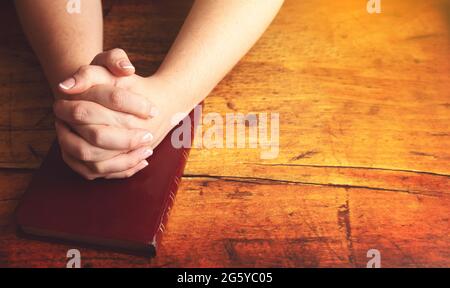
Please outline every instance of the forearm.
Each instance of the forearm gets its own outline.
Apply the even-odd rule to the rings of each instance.
[[[66,9],[67,1],[43,0],[16,0],[16,6],[19,17],[26,35],[39,59],[48,80],[53,90],[57,92],[56,88],[59,82],[74,74],[80,66],[89,64],[98,53],[102,52],[103,46],[103,28],[101,4],[101,0],[81,0],[81,13],[69,14]]]
[[[207,0],[196,0],[176,40],[155,76],[166,80],[182,92],[182,96],[179,100],[185,102],[184,107],[191,108],[203,100],[226,74],[253,45],[263,33],[275,16],[282,4],[283,0],[217,0],[213,1]]]

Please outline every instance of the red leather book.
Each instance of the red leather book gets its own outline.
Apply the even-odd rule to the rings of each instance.
[[[41,166],[37,171],[23,197],[16,214],[19,229],[24,235],[35,236],[39,239],[60,240],[90,245],[149,256],[154,256],[168,217],[168,213],[174,201],[176,192],[187,160],[189,148],[174,148],[171,142],[172,130],[156,148],[148,160],[149,165],[130,178],[122,179],[97,179],[92,181],[86,180],[69,168],[62,159],[59,147],[56,140]],[[192,125],[191,138],[193,138],[194,125]]]

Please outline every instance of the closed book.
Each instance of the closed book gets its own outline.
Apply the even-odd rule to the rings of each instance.
[[[86,180],[66,165],[61,156],[59,144],[55,141],[40,167],[34,175],[28,188],[25,192],[16,212],[16,221],[22,235],[35,236],[34,238],[72,242],[148,256],[154,256],[164,231],[169,212],[174,202],[176,194],[189,152],[189,147],[175,148],[171,141],[172,134],[178,126],[169,133],[155,149],[153,155],[147,159],[149,165],[129,178],[119,179],[104,179]],[[194,133],[193,121],[186,117],[185,121],[191,121],[191,140]]]

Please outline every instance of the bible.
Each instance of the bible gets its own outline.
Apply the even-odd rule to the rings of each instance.
[[[76,243],[151,257],[155,255],[162,236],[189,153],[189,147],[175,148],[171,141],[172,134],[179,125],[172,130],[154,150],[153,155],[147,158],[149,165],[129,178],[121,179],[104,179],[86,180],[75,172],[63,161],[58,143],[55,141],[40,167],[33,176],[29,186],[25,192],[16,212],[16,219],[19,230],[23,236],[34,236],[34,238]],[[191,112],[183,121],[190,121],[191,145],[195,126]]]

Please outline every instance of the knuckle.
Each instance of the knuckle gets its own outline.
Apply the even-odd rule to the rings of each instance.
[[[91,170],[95,173],[100,174],[104,174],[106,170],[103,164],[96,162],[97,163],[93,163],[90,168],[91,168]]]
[[[132,129],[133,127],[133,118],[134,116],[127,114],[124,113],[120,115],[117,115],[116,119],[118,123],[123,127],[121,128],[125,128]]]
[[[80,122],[83,122],[86,118],[87,114],[87,110],[82,103],[78,103],[73,106],[72,115],[73,120]]]
[[[119,58],[125,56],[126,54],[124,50],[120,48],[115,48],[109,51],[111,52],[109,54],[111,58],[116,58],[114,59]]]
[[[139,145],[139,141],[137,136],[135,134],[134,136],[130,136],[128,139],[127,143],[128,149],[132,149],[137,146]]]
[[[89,65],[84,65],[80,66],[80,67],[78,71],[79,74],[84,75],[90,72],[91,68],[91,66]]]
[[[79,147],[77,151],[76,150],[77,156],[77,158],[82,161],[91,161],[92,159],[92,153],[89,148],[85,147]]]
[[[85,81],[89,81],[91,73],[93,72],[93,67],[90,65],[84,65],[80,67],[76,76],[78,82],[80,79],[80,78]]]
[[[89,132],[89,137],[93,143],[94,145],[98,146],[102,145],[103,141],[103,133],[101,129],[96,127],[92,127]]]
[[[156,116],[151,114],[152,112],[152,108],[156,108],[156,107],[152,102],[143,100],[143,105],[141,106],[143,110],[143,114],[144,113],[147,115],[151,115],[152,117]]]
[[[120,89],[115,89],[111,92],[110,97],[110,101],[113,106],[117,108],[122,108],[124,104],[124,95]]]

